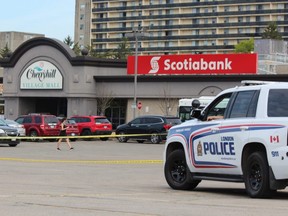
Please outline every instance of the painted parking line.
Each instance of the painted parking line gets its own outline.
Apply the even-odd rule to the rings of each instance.
[[[34,159],[16,158],[0,158],[0,161],[9,161],[22,162],[41,163],[69,163],[95,164],[162,164],[163,162],[163,160],[50,160]]]

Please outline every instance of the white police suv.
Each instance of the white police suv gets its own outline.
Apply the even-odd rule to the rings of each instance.
[[[235,88],[224,90],[202,111],[195,109],[191,115],[199,120],[191,120],[179,125],[172,127],[169,131],[165,146],[164,159],[165,163],[164,168],[165,177],[168,184],[174,189],[184,190],[189,189],[194,189],[199,184],[201,180],[214,180],[234,182],[244,182],[246,190],[249,196],[255,198],[266,197],[270,197],[274,191],[285,188],[288,184],[288,83],[280,82],[242,81],[243,85]]]

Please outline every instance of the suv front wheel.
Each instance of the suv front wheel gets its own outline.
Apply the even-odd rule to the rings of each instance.
[[[170,187],[177,190],[188,190],[196,188],[197,186],[200,182],[199,180],[192,180],[190,176],[190,172],[185,159],[185,154],[183,150],[179,149],[170,153],[167,157],[167,159],[164,168],[165,178]]]
[[[31,130],[29,134],[29,136],[32,138],[29,140],[36,142],[34,141],[38,141],[39,140],[35,138],[38,137],[38,132],[35,130]]]
[[[150,141],[154,144],[159,144],[161,141],[161,139],[158,133],[152,133],[150,139]]]
[[[125,132],[121,132],[123,131],[119,132],[118,136],[119,135],[117,138],[119,142],[123,143],[128,141],[128,139],[125,135]]]

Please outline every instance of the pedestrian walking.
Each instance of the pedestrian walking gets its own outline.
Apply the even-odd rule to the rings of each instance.
[[[70,150],[74,149],[71,145],[68,137],[65,136],[67,136],[66,131],[68,127],[67,126],[66,122],[66,118],[63,118],[61,122],[60,136],[66,137],[65,139],[68,146],[69,146]],[[62,150],[60,149],[60,145],[61,143],[63,138],[60,138],[57,143],[57,150]]]

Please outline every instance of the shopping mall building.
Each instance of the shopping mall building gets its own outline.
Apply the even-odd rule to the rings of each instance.
[[[202,96],[214,96],[224,89],[240,85],[241,80],[253,79],[262,80],[287,80],[288,75],[284,74],[271,75],[257,74],[257,54],[229,55],[222,54],[198,55],[158,56],[139,56],[135,63],[135,56],[130,56],[127,60],[98,59],[87,56],[78,56],[66,45],[60,41],[43,37],[28,40],[17,48],[12,55],[0,60],[0,65],[4,68],[3,77],[3,98],[5,102],[5,108],[4,117],[13,119],[22,114],[43,112],[52,114],[69,116],[74,115],[89,115],[98,114],[99,103],[109,99],[113,99],[105,113],[115,127],[120,124],[129,121],[135,116],[150,114],[177,115],[177,103],[180,98],[190,98]],[[137,77],[133,70],[137,64]],[[141,107],[135,104],[135,98]]]

